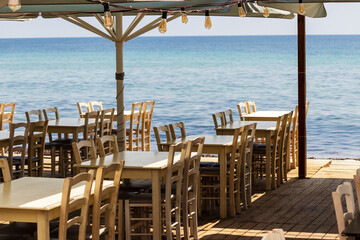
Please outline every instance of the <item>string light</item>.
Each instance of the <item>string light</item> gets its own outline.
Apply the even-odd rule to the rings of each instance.
[[[300,15],[304,15],[306,11],[305,8],[304,3],[303,5],[302,0],[299,0],[299,4],[300,2],[299,7],[299,13]]]
[[[211,18],[210,20],[209,10],[206,10],[205,13],[205,24],[204,24],[206,29],[211,29],[212,25]]]
[[[182,18],[182,23],[185,24],[188,22],[188,17],[187,16],[184,8],[181,8],[181,13],[182,17],[181,20]]]
[[[159,32],[163,34],[164,33],[167,31],[167,13],[168,12],[164,11],[162,13],[162,17],[158,30],[159,28]]]
[[[110,11],[109,4],[107,3],[103,3],[104,9],[104,27],[109,30],[111,30],[112,29],[114,25],[114,21]]]
[[[8,3],[8,7],[14,12],[20,9],[21,7],[21,0],[9,0]]]
[[[239,0],[238,5],[239,16],[243,18],[246,16],[246,11],[243,5],[243,3],[244,2],[240,1]]]
[[[266,6],[263,13],[263,15],[265,18],[269,17],[269,13],[270,15],[269,10]]]

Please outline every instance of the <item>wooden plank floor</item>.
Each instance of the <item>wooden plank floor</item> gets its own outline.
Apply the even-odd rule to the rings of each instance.
[[[277,189],[265,192],[264,193],[263,188],[256,187],[252,205],[248,210],[244,211],[235,218],[229,218],[222,220],[208,216],[203,216],[199,222],[199,235],[200,239],[241,239],[245,240],[256,239],[260,239],[266,233],[270,231],[274,228],[283,228],[286,233],[286,239],[337,239],[337,228],[331,195],[338,185],[345,181],[352,181],[353,176],[358,168],[360,168],[360,161],[344,160],[308,160],[308,179],[297,179],[297,169],[293,170],[289,173],[289,181],[285,183]]]

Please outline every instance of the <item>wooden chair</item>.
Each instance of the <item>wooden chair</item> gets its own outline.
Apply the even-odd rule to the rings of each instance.
[[[113,125],[114,113],[115,109],[113,108],[111,109],[103,110],[101,111],[100,120],[100,129],[99,136],[101,137],[105,135],[111,135],[112,133]],[[109,116],[105,118],[105,115]]]
[[[170,146],[166,171],[165,182],[165,194],[162,200],[162,217],[165,221],[165,231],[166,239],[170,240],[173,239],[173,230],[175,227],[176,239],[181,239],[181,234],[180,230],[181,222],[181,198],[184,161],[187,144],[183,143],[178,143],[178,144]],[[136,195],[129,200],[125,200],[125,227],[126,239],[130,240],[133,235],[145,237],[146,236],[151,236],[152,234],[146,226],[149,226],[152,221],[152,216],[147,214],[151,212],[152,204],[152,195],[150,194],[145,193]],[[175,152],[181,152],[181,156],[179,161],[174,161]],[[136,210],[140,209],[140,213],[136,215]]]
[[[169,125],[170,131],[172,139],[174,139],[179,138],[176,135],[176,129],[179,128],[180,134],[181,136],[179,137],[184,138],[186,137],[185,127],[183,122],[176,122],[178,123],[170,124]]]
[[[247,104],[248,113],[256,112],[256,108],[255,103],[254,101],[249,101],[245,104]]]
[[[89,202],[94,176],[94,172],[95,171],[91,170],[87,173],[81,173],[73,177],[69,177],[64,180],[60,211],[59,228],[51,232],[51,239],[58,237],[59,240],[66,240],[70,237],[77,237],[76,239],[82,240],[86,240],[86,231],[88,223]],[[74,186],[78,186],[78,184],[84,182],[85,182],[85,186],[84,191],[82,196],[76,198],[70,197]],[[79,216],[79,211],[73,212],[74,209],[81,209]]]
[[[150,143],[151,129],[152,119],[155,102],[156,101],[147,101],[143,103],[142,116],[140,134],[141,132],[141,150],[144,151],[150,151],[151,148]]]
[[[240,120],[242,121],[244,120],[243,116],[244,114],[248,114],[249,112],[247,105],[247,103],[245,102],[241,102],[237,104],[238,112],[239,112]]]
[[[99,118],[100,112],[98,111],[95,111],[91,112],[85,113],[85,123],[84,132],[83,134],[84,140],[88,140],[90,139],[95,140],[98,135],[99,137]],[[95,119],[95,121],[93,122],[89,119]]]
[[[165,126],[154,127],[154,132],[158,148],[159,153],[160,152],[164,151],[162,147],[161,142],[165,141],[165,140],[161,140],[160,132],[161,134],[163,131],[166,137],[166,142],[171,140],[171,136],[169,126],[167,125],[163,125]]]
[[[98,148],[100,157],[105,157],[106,155],[115,154],[119,152],[119,150],[117,140],[117,136],[115,135],[106,135],[101,137],[96,138]]]
[[[82,140],[84,141],[76,142],[78,143],[74,142],[72,144],[74,159],[76,164],[81,164],[81,162],[87,160],[96,158],[97,153],[96,152],[96,148],[93,140]]]
[[[200,177],[200,163],[205,137],[200,137],[193,140],[188,141],[187,146],[184,163],[184,170],[182,196],[182,210],[184,235],[184,239],[190,239],[190,234],[195,240],[199,238],[198,237],[198,210],[197,210],[199,190],[198,182]],[[196,155],[191,153],[196,152]]]
[[[28,176],[36,176],[43,177],[44,157],[45,143],[48,125],[48,121],[39,121],[37,122],[31,122],[29,126],[28,152],[28,156],[25,160],[27,166]],[[21,162],[14,159],[13,165],[21,165]]]
[[[139,102],[135,103],[132,103],[131,114],[130,116],[129,127],[126,131],[126,135],[127,149],[129,151],[139,151],[140,149],[140,144],[139,146],[140,138],[140,132],[141,116],[143,104],[143,102]]]
[[[9,128],[10,130],[10,126],[13,122],[14,113],[15,109],[16,103],[9,103],[5,104],[0,104],[0,131],[4,130],[4,124],[7,123],[9,124]],[[11,109],[7,111],[7,108],[11,108]]]
[[[103,110],[102,103],[101,101],[91,101],[93,102],[89,102],[90,111],[101,111]],[[99,110],[95,110],[95,108],[93,107],[97,107],[98,109]]]
[[[40,121],[44,120],[42,118],[42,111],[40,110],[32,110],[28,112],[25,112],[26,118],[28,123],[32,122],[31,119],[32,116],[35,116],[36,120],[36,121]]]
[[[7,158],[10,171],[10,173],[13,180],[14,176],[18,177],[16,178],[22,177],[24,176],[24,172],[26,155],[26,149],[28,138],[28,124],[26,123],[16,123],[18,124],[13,124],[10,126],[10,130],[9,147],[8,156],[0,156],[0,158]],[[15,162],[19,162],[19,163],[14,170],[13,163]],[[21,155],[14,156],[15,151],[18,155],[20,153]],[[23,134],[18,133],[21,131]]]
[[[85,117],[85,113],[87,112],[91,112],[90,104],[85,102],[78,102],[77,105],[79,113],[80,118],[84,118]],[[86,111],[83,111],[83,108],[86,108]]]
[[[282,143],[281,156],[281,183],[283,183],[285,181],[287,181],[287,171],[291,168],[289,167],[290,163],[290,148],[291,132],[291,128],[293,112],[292,111],[288,114],[287,115],[287,120],[284,132],[283,134],[284,134]]]
[[[214,125],[215,128],[217,128],[222,125],[225,125],[226,124],[226,120],[224,112],[217,112],[219,113],[212,114]]]
[[[334,205],[335,212],[338,228],[339,236],[341,240],[345,240],[348,239],[344,236],[342,236],[342,232],[345,230],[345,226],[351,222],[354,218],[355,212],[355,204],[352,187],[350,182],[344,182],[343,184],[338,186],[335,192],[332,192],[332,197]],[[344,196],[345,197],[346,207],[346,212],[344,213],[342,202],[341,198]],[[355,182],[360,181],[360,177],[359,176],[355,176]]]
[[[224,116],[225,124],[230,123],[234,122],[233,121],[233,114],[231,109],[228,109],[223,112],[224,114]]]
[[[285,240],[285,236],[283,230],[281,229],[273,229],[272,232],[271,232],[267,234],[262,237],[262,240]]]
[[[5,183],[11,182],[12,179],[8,163],[8,160],[5,158],[0,158],[0,167],[2,175],[2,182]]]
[[[243,207],[245,210],[251,205],[252,187],[252,162],[253,144],[255,139],[256,123],[254,123],[249,125],[245,126],[245,130],[241,137],[245,137],[244,143],[242,147],[243,156],[242,163],[237,165],[237,174],[239,174],[237,177],[241,180],[237,182],[237,194],[236,196],[237,206],[240,206],[241,201],[243,203]],[[240,207],[237,208],[237,213],[240,213]]]
[[[230,161],[227,167],[227,184],[230,216],[234,217],[236,212],[236,208],[241,206],[235,205],[235,197],[239,188],[235,188],[235,186],[239,186],[237,181],[240,181],[239,174],[237,175],[237,166],[242,163],[243,153],[241,147],[244,144],[246,137],[241,137],[245,132],[245,127],[235,129],[233,138],[231,155],[230,156]],[[215,204],[215,200],[220,199],[219,193],[220,185],[220,165],[214,165],[216,166],[202,168],[200,172],[200,186],[199,201],[203,201],[205,208],[210,209],[210,203]]]
[[[114,163],[107,167],[102,167],[97,169],[96,174],[94,196],[94,201],[92,211],[92,235],[90,239],[99,240],[101,236],[106,234],[105,239],[115,239],[115,221],[117,206],[118,195],[121,175],[124,165],[124,161],[120,161],[119,163]],[[104,187],[103,184],[105,176],[113,176],[113,185]],[[105,224],[103,228],[100,221],[103,214],[105,217]]]

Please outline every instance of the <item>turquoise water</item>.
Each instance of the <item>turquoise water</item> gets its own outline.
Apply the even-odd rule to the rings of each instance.
[[[128,110],[132,102],[147,100],[156,100],[153,126],[179,121],[185,122],[187,134],[214,134],[211,113],[232,108],[238,120],[236,104],[241,101],[255,100],[258,110],[293,110],[297,102],[297,47],[296,36],[238,36],[236,37],[140,37],[125,44],[124,57],[126,78],[125,83],[125,105]],[[54,39],[0,39],[0,102],[17,102],[15,121],[25,121],[24,111],[58,106],[61,117],[78,117],[76,102],[82,101],[101,100],[106,108],[116,106],[115,93],[115,48],[112,42],[99,38],[56,38]],[[307,130],[308,136],[308,157],[337,157],[360,158],[360,146],[360,36],[307,36],[307,97],[310,102]]]

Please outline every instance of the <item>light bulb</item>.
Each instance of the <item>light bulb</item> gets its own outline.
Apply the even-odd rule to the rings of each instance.
[[[304,4],[302,3],[300,3],[299,6],[299,14],[304,15],[306,11],[305,8]]]
[[[109,30],[111,30],[112,29],[114,25],[114,21],[113,19],[110,11],[108,11],[104,13],[104,27],[108,29]]]
[[[182,12],[182,23],[186,24],[188,22],[188,18],[185,12]]]
[[[207,10],[206,9],[205,16],[205,24],[204,24],[206,29],[211,29],[212,25],[212,23],[209,15],[209,11]]]
[[[265,7],[263,15],[265,18],[269,17],[269,9],[266,7]]]
[[[244,7],[243,8],[243,3],[241,2],[238,3],[238,8],[239,16],[243,18],[246,16],[246,11]]]
[[[158,29],[159,29],[159,32],[163,34],[164,33],[167,31],[167,12],[163,12],[162,14],[162,18]]]
[[[14,12],[20,9],[21,7],[21,0],[9,0],[8,3],[8,7]]]

